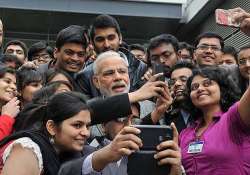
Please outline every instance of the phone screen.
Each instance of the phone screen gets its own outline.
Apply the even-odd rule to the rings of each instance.
[[[173,132],[171,127],[164,125],[133,125],[133,127],[135,127],[141,130],[141,133],[138,135],[142,140],[143,145],[141,149],[140,147],[140,150],[150,150],[154,151],[156,150],[156,146],[162,142],[168,140],[172,140],[173,138]]]
[[[164,66],[162,64],[154,63],[152,65],[152,69],[153,75],[160,73],[163,73],[164,75]],[[158,78],[159,81],[163,81],[164,82],[165,80],[165,76],[163,75]]]
[[[216,19],[216,23],[222,25],[226,26],[237,27],[237,28],[240,27],[240,23],[238,23],[234,22],[232,16],[232,12],[231,12],[228,10],[220,9],[216,9],[215,14]]]

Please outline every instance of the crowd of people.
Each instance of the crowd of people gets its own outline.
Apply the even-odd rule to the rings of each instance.
[[[225,45],[223,39],[219,34],[209,31],[201,34],[194,39],[193,45],[183,42],[179,42],[177,38],[170,34],[160,34],[150,39],[148,43],[141,44],[124,42],[118,22],[113,16],[103,14],[96,17],[89,28],[75,25],[71,25],[58,32],[54,48],[42,41],[35,43],[28,48],[25,43],[19,40],[11,40],[3,45],[4,29],[4,23],[0,20],[0,92],[0,174],[5,175],[17,174],[22,175],[99,175],[128,175],[128,168],[129,156],[137,154],[138,162],[137,168],[144,174],[150,174],[142,170],[152,166],[146,160],[153,159],[158,167],[169,167],[169,171],[162,174],[177,175],[192,175],[196,174],[209,175],[241,174],[246,175],[250,173],[250,43],[237,50],[232,46]],[[138,135],[143,131],[133,126],[134,125],[169,125],[172,130],[173,138],[169,140],[161,140],[151,153],[140,151],[143,145],[143,139]],[[229,9],[233,16],[233,20],[240,23],[240,29],[246,35],[250,36],[250,14],[240,8]]]

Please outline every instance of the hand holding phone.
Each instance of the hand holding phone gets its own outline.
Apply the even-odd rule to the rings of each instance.
[[[234,19],[233,14],[234,16],[234,12],[230,10],[218,9],[217,8],[215,12],[216,22],[217,24],[225,26],[236,27],[236,28],[240,27],[240,22],[238,22]]]
[[[153,75],[155,75],[161,73],[163,74],[156,79],[159,81],[163,81],[164,82],[165,81],[164,72],[164,66],[162,64],[154,63],[152,65],[152,71]]]
[[[153,147],[157,146],[157,151],[149,151],[147,150],[139,152],[135,152],[128,157],[128,168],[127,166],[128,175],[153,175],[151,174],[158,175],[165,175],[171,172],[180,172],[181,166],[181,155],[180,150],[178,146],[178,133],[176,128],[172,122],[171,127],[167,126],[147,125],[136,125],[136,127],[140,128],[141,132],[141,137],[144,147],[146,143],[147,144],[146,148]],[[171,139],[171,141],[163,141],[157,145],[158,141],[161,140],[159,136],[162,136],[162,133],[164,138],[166,135],[166,140]],[[148,135],[147,138],[148,141],[151,141],[151,143],[145,142],[143,135]],[[171,149],[167,151],[166,149]],[[156,140],[153,138],[157,138]],[[149,140],[152,139],[154,140]]]
[[[162,142],[173,139],[173,131],[171,127],[164,125],[132,125],[132,126],[141,130],[140,134],[138,134],[138,136],[142,141],[143,146],[139,149],[141,150],[154,151],[156,151],[157,148],[156,147]]]

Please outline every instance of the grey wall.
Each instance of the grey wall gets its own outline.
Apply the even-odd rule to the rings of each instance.
[[[250,38],[239,31],[237,33],[233,34],[237,29],[229,27],[220,26],[215,23],[215,19],[214,10],[213,12],[209,14],[207,18],[203,19],[201,23],[196,26],[196,29],[191,32],[187,32],[189,37],[185,38],[188,42],[192,43],[195,37],[202,32],[211,31],[218,33],[224,38],[229,38],[225,40],[225,45],[231,45],[237,48],[238,49],[244,45],[250,43]],[[248,0],[227,0],[217,8],[227,9],[231,8],[240,7],[249,12],[250,12],[250,1]]]

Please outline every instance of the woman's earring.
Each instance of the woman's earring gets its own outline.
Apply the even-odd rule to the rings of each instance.
[[[49,140],[52,145],[56,144],[55,143],[54,136],[51,136]]]

